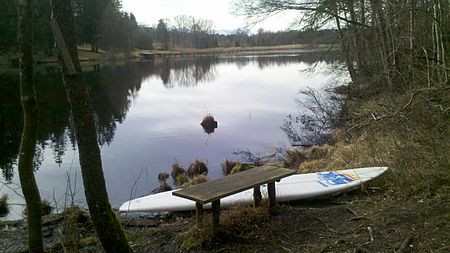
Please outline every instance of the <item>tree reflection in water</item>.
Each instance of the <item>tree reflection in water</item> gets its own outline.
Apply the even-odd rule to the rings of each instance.
[[[260,69],[272,66],[284,66],[288,64],[302,62],[309,64],[316,62],[319,58],[327,63],[336,62],[336,56],[324,57],[320,54],[307,54],[295,56],[237,56],[215,57],[179,58],[158,59],[114,65],[101,65],[88,66],[83,69],[85,80],[88,85],[93,107],[99,145],[109,145],[113,140],[117,125],[124,121],[132,103],[137,97],[142,84],[145,79],[153,77],[161,79],[165,87],[169,89],[180,87],[193,87],[199,84],[215,80],[217,74],[215,68],[216,64],[230,64],[243,66],[255,61]],[[54,160],[59,164],[63,163],[62,158],[68,149],[75,149],[76,143],[70,121],[70,108],[66,97],[60,95],[65,93],[61,78],[56,68],[40,66],[36,71],[35,77],[37,100],[39,104],[39,125],[37,142],[41,149],[51,149]],[[20,94],[18,84],[19,79],[18,72],[12,71],[0,73],[0,127],[0,166],[4,178],[8,181],[12,179],[18,153],[23,121],[22,111],[20,105]]]

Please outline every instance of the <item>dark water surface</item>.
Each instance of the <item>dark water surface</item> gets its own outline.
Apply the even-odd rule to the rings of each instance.
[[[210,179],[221,176],[220,164],[225,158],[238,159],[232,152],[239,150],[248,150],[261,154],[268,154],[280,147],[290,148],[290,142],[280,127],[287,115],[296,113],[299,109],[295,101],[300,90],[307,87],[322,88],[334,77],[329,72],[336,60],[331,59],[323,60],[317,55],[292,55],[288,56],[275,56],[175,59],[137,62],[115,65],[85,67],[85,78],[89,86],[94,108],[99,142],[101,146],[103,167],[111,204],[116,207],[130,198],[147,194],[158,186],[157,175],[163,171],[170,173],[172,163],[177,162],[185,168],[196,159],[207,161]],[[36,162],[39,166],[35,176],[43,197],[62,206],[67,199],[67,187],[70,179],[75,201],[84,207],[84,196],[78,157],[70,120],[70,111],[57,68],[39,68],[36,79],[40,118]],[[13,210],[7,219],[20,218],[23,203],[16,166],[22,126],[22,111],[20,105],[17,72],[1,72],[0,77],[0,164],[3,175],[0,182],[0,195],[7,194]],[[218,128],[211,134],[205,133],[200,124],[204,116],[212,114],[218,122]],[[317,70],[313,73],[301,71],[315,65]]]

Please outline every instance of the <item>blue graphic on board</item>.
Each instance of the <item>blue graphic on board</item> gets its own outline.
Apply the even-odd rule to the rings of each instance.
[[[354,180],[351,175],[347,175],[342,173],[332,172],[322,172],[324,173],[319,172],[318,175],[319,179],[318,183],[325,187],[346,184],[351,182],[354,181]]]

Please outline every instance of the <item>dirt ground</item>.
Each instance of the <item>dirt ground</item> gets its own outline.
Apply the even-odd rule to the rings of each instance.
[[[450,252],[450,204],[448,196],[434,196],[426,198],[393,198],[389,193],[378,190],[357,190],[335,198],[311,202],[298,202],[280,205],[278,215],[246,219],[245,226],[232,227],[233,236],[222,232],[215,240],[204,243],[201,248],[195,248],[190,252],[361,252]],[[161,218],[121,218],[132,247],[138,252],[183,252],[179,236],[194,226],[196,216],[192,213],[183,213]],[[9,223],[0,223],[0,252],[26,252],[26,227],[23,222]],[[59,239],[63,237],[59,218],[47,219],[44,229],[45,242],[49,252],[63,252]],[[79,221],[81,240],[81,252],[102,252],[101,247],[95,237],[92,225],[87,221]],[[226,217],[228,211],[223,211],[220,217]]]
[[[279,214],[268,219],[261,223],[252,224],[254,228],[233,238],[219,238],[214,242],[193,252],[450,252],[450,213],[449,202],[439,198],[402,200],[388,197],[383,194],[369,194],[358,192],[353,194],[323,201],[309,202],[300,202],[281,205]],[[165,224],[151,229],[128,229],[129,234],[153,231],[152,236],[146,239],[142,238],[136,242],[136,251],[141,252],[179,252],[178,246],[174,246],[172,242],[176,234],[186,230],[193,225],[193,219],[183,219],[179,218],[177,222]]]

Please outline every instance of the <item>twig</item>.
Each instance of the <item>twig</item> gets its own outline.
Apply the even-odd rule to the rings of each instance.
[[[408,246],[412,240],[413,238],[411,236],[407,236],[402,242],[399,248],[396,252],[397,253],[403,253]]]
[[[357,212],[350,207],[347,207],[346,210],[351,213],[355,216],[359,216]]]
[[[354,221],[362,219],[370,219],[368,217],[362,216],[357,216],[353,217],[347,220],[350,221]]]
[[[371,227],[367,227],[370,238],[370,242],[373,242],[374,241],[373,232],[373,231]]]

